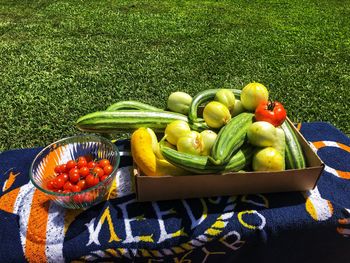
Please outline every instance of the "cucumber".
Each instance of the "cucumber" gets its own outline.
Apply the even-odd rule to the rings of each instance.
[[[182,114],[166,111],[151,111],[129,110],[122,110],[118,111],[103,111],[91,113],[86,115],[82,117],[77,120],[76,125],[80,130],[85,131],[95,132],[102,133],[109,133],[123,131],[131,131],[141,127],[152,128],[156,132],[163,132],[168,124],[175,120],[180,120],[188,122],[188,120],[186,116]]]
[[[163,111],[163,109],[158,108],[145,103],[140,102],[136,101],[130,100],[128,101],[120,101],[113,104],[109,106],[106,110],[107,111],[127,110],[144,110],[159,111]]]
[[[306,167],[306,164],[304,155],[300,144],[289,122],[286,121],[285,120],[281,126],[285,134],[286,144],[285,158],[286,164],[286,168],[289,169],[302,169]]]
[[[233,118],[221,129],[213,146],[209,160],[214,164],[220,165],[228,162],[232,154],[233,154],[242,146],[245,141],[247,131],[250,125],[252,124],[254,115],[253,113],[243,112]]]
[[[282,155],[283,159],[284,161],[285,159],[286,143],[285,134],[282,128],[278,127],[276,127],[276,139],[274,144],[273,147]],[[285,170],[285,161],[283,165],[283,170]]]
[[[190,121],[194,122],[198,122],[204,120],[202,119],[197,117],[197,112],[198,108],[201,104],[209,101],[214,99],[216,94],[220,89],[208,89],[198,93],[197,95],[193,97],[192,103],[191,103],[188,116],[189,116]],[[238,100],[240,98],[241,90],[235,89],[230,89]]]
[[[254,150],[252,146],[248,144],[244,146],[232,156],[228,163],[224,165],[213,165],[209,160],[208,156],[199,156],[186,153],[179,152],[175,150],[165,146],[161,145],[160,149],[162,154],[167,161],[171,163],[175,166],[183,168],[185,170],[198,174],[220,173],[227,172],[237,172],[241,170],[250,165]]]

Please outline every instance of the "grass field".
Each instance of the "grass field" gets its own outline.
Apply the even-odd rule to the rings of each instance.
[[[90,112],[105,109],[108,105],[120,100],[131,99],[149,103],[159,107],[165,107],[167,97],[172,91],[181,90],[193,95],[204,89],[218,87],[229,87],[240,88],[252,81],[261,82],[269,88],[271,97],[284,103],[290,117],[294,122],[323,121],[330,122],[345,133],[350,134],[349,100],[350,96],[350,1],[325,0],[291,1],[133,1],[100,0],[80,1],[71,0],[61,1],[1,0],[0,8],[0,150],[29,147],[43,146],[65,136],[80,133],[73,125],[78,117]]]

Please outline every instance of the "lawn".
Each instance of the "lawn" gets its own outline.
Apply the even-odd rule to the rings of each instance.
[[[267,85],[272,98],[283,102],[291,119],[296,122],[327,121],[350,136],[349,100],[350,96],[350,1],[323,0],[303,1],[134,1],[99,0],[79,1],[70,0],[62,1],[1,0],[0,7],[0,151],[17,148],[43,146],[60,138],[80,133],[73,124],[80,116],[93,111],[102,110],[116,101],[130,99],[146,102],[159,107],[165,107],[167,97],[172,91],[181,90],[193,95],[204,89],[224,87],[241,88],[253,80]]]

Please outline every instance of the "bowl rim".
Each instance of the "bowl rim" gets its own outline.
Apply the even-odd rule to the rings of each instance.
[[[29,178],[35,187],[46,194],[56,196],[73,196],[83,194],[91,191],[96,189],[102,185],[107,180],[114,176],[118,169],[120,164],[120,158],[121,156],[117,146],[111,141],[101,136],[100,136],[93,134],[83,134],[79,135],[75,135],[63,138],[51,143],[45,147],[36,155],[31,164],[29,172]],[[65,141],[69,139],[80,138],[82,137],[90,137],[95,138],[104,142],[112,146],[113,152],[115,152],[118,156],[116,164],[113,169],[113,170],[104,181],[101,181],[97,184],[93,186],[83,190],[79,192],[61,193],[56,192],[45,189],[38,185],[35,181],[33,177],[33,167],[35,162],[43,152],[52,146],[63,141]]]

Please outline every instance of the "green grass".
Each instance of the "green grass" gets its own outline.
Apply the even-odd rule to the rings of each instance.
[[[350,134],[349,100],[350,94],[350,1],[325,0],[303,1],[120,1],[113,0],[68,1],[42,1],[2,0],[0,7],[0,150],[29,147],[43,146],[60,138],[80,133],[73,125],[79,116],[102,109],[119,100],[132,99],[153,104],[159,107],[165,107],[167,97],[172,91],[181,90],[193,95],[202,90],[215,87],[228,87],[241,88],[252,80],[266,84],[272,97],[284,103],[290,117],[294,122],[325,121],[331,123],[346,134]]]

